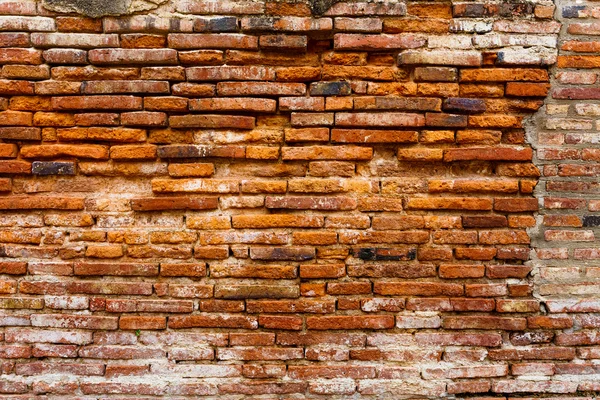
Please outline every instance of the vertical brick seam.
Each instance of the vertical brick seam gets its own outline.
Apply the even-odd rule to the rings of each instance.
[[[96,18],[50,11],[34,0],[0,0],[0,396],[10,398],[66,397],[101,398],[368,398],[589,398],[598,388],[595,248],[597,164],[597,56],[598,6],[587,3],[439,1],[338,2],[317,17],[306,2],[186,0],[122,3],[119,7],[141,10],[136,15]]]

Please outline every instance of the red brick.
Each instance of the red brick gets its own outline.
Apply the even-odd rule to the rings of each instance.
[[[170,49],[93,49],[88,52],[88,59],[91,64],[104,65],[120,65],[124,64],[131,65],[135,64],[146,65],[166,65],[177,64],[177,54],[176,50]]]
[[[338,146],[334,147],[322,146],[309,146],[311,147],[293,148],[286,147],[282,149],[282,156],[283,160],[368,160],[372,158],[373,151],[369,148],[346,146]]]
[[[501,212],[524,212],[537,211],[539,207],[538,204],[538,200],[533,198],[516,199],[514,198],[494,198],[494,210]]]
[[[258,48],[258,38],[253,36],[238,34],[183,34],[176,33],[168,35],[168,41],[169,47],[176,49],[256,49]]]
[[[307,37],[295,35],[296,36],[276,35],[265,35],[260,37],[259,43],[260,49],[271,50],[288,50],[292,51],[305,50],[307,46]]]
[[[337,113],[335,124],[338,126],[366,126],[364,127],[373,126],[397,127],[412,126],[425,126],[425,119],[423,115],[417,114],[391,113],[372,114],[370,113]]]
[[[74,271],[75,275],[82,275],[86,276],[93,275],[106,275],[129,276],[151,276],[158,275],[158,265],[152,264],[130,264],[96,263],[76,263]]]
[[[130,112],[121,114],[121,124],[125,126],[146,126],[150,127],[165,126],[167,123],[167,114],[160,112],[151,112],[147,111],[143,112],[142,111],[138,112]]]
[[[81,17],[56,17],[57,31],[70,32],[102,32],[102,26],[101,21],[96,19]]]
[[[399,295],[422,296],[436,296],[440,295],[455,296],[461,296],[463,293],[463,286],[459,284],[422,282],[423,283],[390,282],[374,282],[373,293],[384,295]]]
[[[277,316],[259,315],[259,326],[268,329],[296,330],[302,330],[303,326],[303,320],[301,317],[289,316]]]
[[[355,329],[390,329],[394,327],[394,316],[332,316],[330,317],[307,317],[306,322],[308,330],[319,330],[342,329],[352,330]]]
[[[421,47],[425,44],[425,40],[418,36],[402,34],[398,35],[381,34],[377,35],[357,34],[340,34],[334,35],[334,48],[342,50],[374,50],[381,51],[391,49],[405,49]]]
[[[492,210],[492,203],[490,199],[468,198],[445,198],[441,199],[423,198],[414,198],[409,199],[405,206],[410,209],[428,209],[432,210],[437,209],[473,210]]]
[[[57,129],[57,137],[66,141],[83,140],[113,141],[114,142],[143,142],[146,138],[146,132],[140,129],[118,128],[100,128],[93,127],[89,128],[67,128]]]
[[[524,330],[526,327],[526,319],[524,318],[485,317],[447,317],[443,319],[442,326],[447,329],[486,329],[517,330]]]
[[[530,81],[539,82],[537,81],[547,82],[549,79],[547,71],[543,69],[525,68],[494,68],[486,69],[466,69],[461,71],[460,78],[461,81],[471,82],[476,81],[480,82],[493,81]]]
[[[221,82],[217,84],[217,91],[220,96],[291,96],[304,95],[306,92],[306,85],[298,83],[286,83],[264,82]]]
[[[168,323],[169,328],[173,329],[190,328],[196,327],[199,328],[203,327],[205,328],[212,327],[219,328],[258,329],[257,317],[253,317],[230,315],[230,316],[223,314],[222,315],[210,316],[178,316],[170,317]]]
[[[311,279],[334,278],[342,277],[346,274],[346,270],[345,265],[341,264],[326,264],[320,265],[316,264],[312,265],[305,265],[300,266],[300,278]]]
[[[224,99],[212,98],[210,99],[194,99],[190,101],[189,106],[190,110],[195,111],[227,111],[250,112],[274,112],[276,108],[276,101],[271,99],[249,98],[228,98]]]
[[[140,110],[142,107],[142,99],[138,97],[128,96],[67,96],[63,97],[56,97],[52,99],[52,108],[55,110]]]
[[[9,32],[2,32],[0,35],[0,41],[3,46],[10,47],[25,47],[29,45],[29,34],[22,32],[15,33]]]
[[[441,278],[453,279],[458,278],[478,278],[484,276],[485,268],[483,265],[469,265],[447,264],[442,264],[439,268],[439,274]]]
[[[144,329],[144,330],[153,329],[166,329],[166,317],[133,316],[131,317],[127,316],[122,316],[119,320],[119,329],[129,330]]]
[[[484,148],[476,149],[472,148],[470,149],[454,149],[446,150],[444,154],[444,161],[451,161],[476,160],[491,160],[514,161],[530,161],[532,157],[532,149],[498,148]]]
[[[32,49],[18,48],[4,48],[0,50],[0,63],[5,64],[41,64],[42,62],[41,51]]]
[[[418,139],[418,133],[414,131],[398,131],[376,130],[361,130],[339,129],[332,129],[331,135],[331,139],[333,142],[346,143],[415,143]]]
[[[43,327],[66,328],[103,329],[110,330],[117,329],[118,318],[114,317],[88,316],[84,316],[60,314],[47,314],[43,315],[32,315],[32,326]]]
[[[0,199],[0,209],[5,210],[23,210],[46,209],[82,210],[84,207],[84,202],[82,198],[66,198],[47,196],[18,196],[14,197]]]
[[[232,116],[212,115],[187,115],[185,116],[173,116],[169,117],[169,125],[174,128],[224,128],[247,129],[253,129],[255,125],[255,118],[253,117]]]

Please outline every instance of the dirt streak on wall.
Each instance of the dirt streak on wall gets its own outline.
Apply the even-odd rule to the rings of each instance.
[[[596,269],[547,256],[556,254],[577,260],[593,258],[595,249],[550,250],[538,234],[550,241],[593,240],[592,213],[596,152],[583,149],[594,140],[596,107],[568,99],[598,99],[595,73],[577,70],[600,66],[596,56],[571,56],[569,52],[597,51],[595,42],[568,41],[562,46],[552,90],[548,68],[556,62],[561,18],[597,18],[598,8],[540,1],[315,2],[186,0],[158,1],[0,0],[0,394],[17,398],[76,396],[83,398],[195,397],[230,398],[508,398],[530,396],[565,399],[597,390],[597,322],[595,300],[577,301],[595,291]],[[587,173],[587,194],[559,203],[553,182],[577,194],[575,169]],[[599,28],[574,22],[563,28],[563,36],[593,35]],[[554,204],[574,204],[576,216],[555,212]],[[579,154],[557,164],[550,151]],[[545,200],[541,211],[534,193]]]

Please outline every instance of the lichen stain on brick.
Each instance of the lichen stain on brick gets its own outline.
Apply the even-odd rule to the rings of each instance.
[[[321,15],[325,13],[332,5],[336,3],[341,0],[309,0],[310,4],[310,7],[314,15]]]
[[[170,0],[42,0],[43,7],[56,12],[75,13],[94,18],[106,16],[114,16],[125,15],[140,11],[147,11],[156,8],[160,5],[168,2]]]
[[[44,7],[50,10],[58,12],[75,13],[94,18],[106,16],[117,16],[131,14],[135,12],[148,11],[158,7],[162,4],[168,3],[171,0],[41,0]],[[341,0],[308,0],[310,9],[314,15],[322,15],[334,4]]]

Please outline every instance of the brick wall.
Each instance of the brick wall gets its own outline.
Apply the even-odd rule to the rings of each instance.
[[[10,398],[122,398],[132,396],[239,398],[519,398],[590,399],[599,388],[599,308],[594,228],[599,224],[597,192],[600,149],[596,149],[597,85],[599,9],[594,3],[434,1],[338,2],[318,16],[325,3],[229,0],[118,1],[96,10],[83,0],[18,1],[0,0],[0,395]],[[96,17],[116,10],[134,15]]]
[[[600,356],[598,345],[600,321],[595,313],[600,312],[598,273],[599,252],[596,227],[600,225],[598,193],[599,149],[597,118],[600,114],[598,80],[599,55],[600,49],[598,41],[600,9],[593,1],[576,3],[562,1],[558,4],[557,17],[563,21],[560,37],[558,62],[552,69],[552,90],[546,105],[537,115],[532,143],[537,147],[536,160],[541,172],[541,178],[535,192],[542,206],[534,233],[534,245],[537,251],[532,256],[536,271],[534,290],[548,316],[543,328],[551,330],[538,337],[538,341],[568,348],[571,352],[568,364],[554,366],[555,376],[570,375],[580,382],[579,392],[600,392],[599,378],[594,377],[597,360]]]

